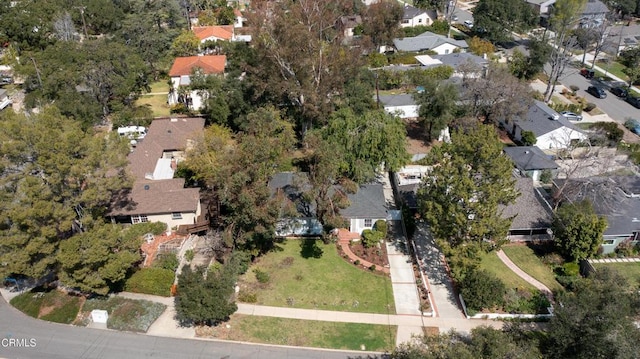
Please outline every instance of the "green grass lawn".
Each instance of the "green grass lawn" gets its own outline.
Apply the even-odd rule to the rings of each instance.
[[[551,268],[543,263],[542,262],[532,249],[525,245],[510,245],[502,248],[505,253],[519,268],[545,285],[553,291],[564,289],[556,280],[553,272]]]
[[[597,269],[605,267],[610,268],[615,270],[629,281],[633,285],[640,285],[640,262],[631,262],[629,263],[593,263],[593,266]]]
[[[278,244],[278,248],[259,259],[241,279],[241,292],[256,293],[257,304],[275,306],[288,306],[299,308],[376,313],[395,313],[392,289],[389,277],[362,270],[340,257],[334,244],[325,244],[319,240],[290,239]],[[267,283],[257,283],[255,272],[255,268],[267,273],[270,278]]]
[[[612,61],[608,63],[606,63],[598,61],[597,65],[604,70],[609,74],[612,74],[616,76],[625,81],[628,81],[628,76],[622,71],[626,67],[618,62]]]
[[[170,109],[167,103],[167,95],[143,95],[136,101],[136,105],[141,106],[148,106],[152,109],[153,117],[166,117],[170,116]]]
[[[162,79],[158,81],[151,84],[150,85],[150,92],[153,93],[168,93],[169,89],[169,87],[168,83],[166,79]]]
[[[502,281],[507,288],[519,288],[531,290],[537,290],[527,282],[518,276],[505,265],[497,256],[495,252],[491,252],[484,255],[481,262],[480,267],[481,268],[494,275]]]
[[[211,330],[206,335],[222,339],[280,345],[303,346],[338,349],[355,350],[361,350],[362,344],[368,351],[391,351],[395,346],[395,339],[397,330],[396,326],[330,322],[239,315],[233,315],[229,321]]]
[[[56,290],[52,290],[48,292],[27,292],[19,295],[11,300],[11,304],[18,309],[31,317],[38,318],[49,321],[68,324],[73,322],[76,318],[80,309],[81,301],[80,297],[66,295],[66,294]]]

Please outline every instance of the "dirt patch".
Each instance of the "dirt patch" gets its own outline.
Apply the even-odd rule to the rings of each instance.
[[[381,244],[370,248],[365,248],[359,240],[358,242],[351,242],[349,246],[353,253],[357,256],[363,260],[367,261],[376,265],[380,267],[384,267],[389,265],[387,253],[386,246]]]
[[[425,141],[424,131],[420,126],[417,120],[413,119],[404,119],[405,126],[407,133],[407,143],[406,147],[409,154],[421,154],[428,153],[432,146]]]

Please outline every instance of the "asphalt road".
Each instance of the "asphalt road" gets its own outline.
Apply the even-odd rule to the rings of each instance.
[[[226,359],[244,358],[259,359],[288,359],[301,358],[333,359],[358,358],[359,353],[307,349],[202,340],[179,339],[149,336],[148,335],[78,327],[45,322],[28,317],[8,305],[4,299],[0,297],[0,358],[102,358],[135,359],[146,357],[161,358],[193,358]]]
[[[608,91],[608,84],[602,84],[596,79],[588,80],[579,74],[580,69],[568,66],[559,80],[563,84],[568,87],[574,85],[579,86],[578,95],[586,98],[588,102],[596,104],[601,110],[609,115],[613,119],[618,122],[623,124],[627,118],[631,118],[640,119],[640,110],[632,106]],[[586,92],[587,87],[592,85],[604,87],[607,93],[607,98],[603,99],[599,99]]]

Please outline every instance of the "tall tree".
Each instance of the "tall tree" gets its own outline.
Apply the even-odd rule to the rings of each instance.
[[[640,46],[636,46],[638,47],[623,50],[620,55],[619,60],[626,67],[623,71],[629,78],[628,82],[628,86],[631,87],[640,80]]]
[[[587,0],[558,0],[554,5],[550,20],[550,26],[552,30],[552,37],[548,40],[553,43],[548,61],[551,68],[547,85],[544,95],[544,101],[549,102],[553,94],[557,82],[564,72],[567,65],[571,60],[573,50],[576,44],[576,38],[572,35],[572,31],[580,19],[581,15]],[[546,41],[546,31],[542,41]]]
[[[180,57],[193,56],[197,55],[200,45],[200,41],[193,31],[183,30],[179,36],[174,39],[171,45],[171,52],[172,56],[176,57]]]
[[[363,34],[370,37],[372,43],[376,48],[383,45],[390,45],[393,39],[400,36],[401,31],[400,24],[403,14],[403,9],[402,4],[394,0],[386,0],[374,3],[368,6],[363,15]]]
[[[2,199],[0,207],[0,263],[6,263],[0,269],[4,274],[17,273],[37,278],[56,268],[58,263],[56,256],[61,241],[71,237],[84,227],[83,222],[92,218],[100,218],[104,215],[114,193],[129,184],[125,170],[128,145],[119,138],[99,136],[83,132],[78,122],[65,118],[54,108],[45,108],[41,113],[28,116],[5,113],[0,124],[0,156],[1,160],[0,195]]]
[[[481,242],[487,240],[499,243],[505,239],[511,220],[501,216],[500,206],[509,204],[517,198],[518,194],[514,187],[514,180],[511,175],[513,164],[502,152],[502,145],[492,125],[481,125],[467,133],[457,132],[452,133],[452,142],[433,148],[428,157],[428,164],[433,166],[429,176],[422,183],[418,192],[419,214],[428,221],[435,236],[447,242],[453,247],[469,242]]]
[[[494,43],[509,41],[512,37],[512,32],[522,32],[528,30],[536,24],[538,17],[533,11],[531,6],[525,2],[512,2],[508,0],[480,0],[474,10],[474,29],[482,29],[481,34]]]
[[[424,91],[414,95],[419,106],[419,118],[428,142],[437,138],[441,131],[445,129],[454,118],[457,107],[456,103],[458,95],[458,91],[455,85],[448,83],[433,81],[424,85]]]
[[[592,205],[587,199],[576,203],[567,203],[562,205],[556,212],[553,221],[552,226],[554,233],[556,246],[565,258],[572,261],[578,261],[589,258],[596,254],[602,242],[603,234],[607,226],[607,221],[605,217],[600,217],[596,214]]]

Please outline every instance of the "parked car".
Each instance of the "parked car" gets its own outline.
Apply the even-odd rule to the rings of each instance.
[[[1,76],[0,79],[0,86],[11,84],[13,83],[13,81],[12,77],[8,76]]]
[[[627,96],[625,100],[630,104],[635,107],[640,109],[640,98],[631,96]]]
[[[616,96],[622,98],[626,98],[628,95],[628,90],[622,87],[614,87],[609,91],[612,93]]]
[[[633,119],[629,119],[625,122],[624,126],[635,134],[640,135],[640,121]]]
[[[580,70],[580,74],[586,78],[588,79],[592,79],[594,77],[595,73],[595,71],[591,69],[588,69],[584,68]]]
[[[470,29],[473,28],[473,22],[469,20],[465,20],[464,23],[465,26]]]
[[[457,15],[453,15],[452,17],[452,21],[458,21],[458,16]]]
[[[568,111],[562,111],[561,114],[563,117],[569,120],[577,121],[581,121],[583,118],[582,116],[572,112]]]
[[[606,98],[607,96],[606,92],[602,88],[594,86],[589,86],[586,91],[591,94],[595,97],[602,99]]]

